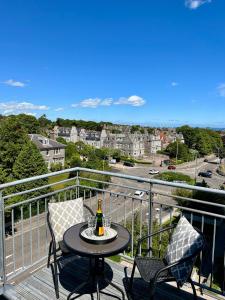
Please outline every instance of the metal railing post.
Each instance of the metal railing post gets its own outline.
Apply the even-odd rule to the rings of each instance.
[[[150,183],[149,194],[148,211],[148,235],[152,234],[153,230],[152,225],[153,227],[153,195],[152,191],[153,183]],[[152,247],[152,238],[149,238],[148,241],[148,246],[149,248]],[[150,250],[150,252],[150,257],[152,254]]]
[[[6,278],[5,263],[5,223],[4,204],[4,200],[2,196],[2,190],[0,190],[0,281],[3,285],[4,286],[6,282]]]
[[[77,171],[76,174],[76,198],[80,197],[79,196],[79,171]]]

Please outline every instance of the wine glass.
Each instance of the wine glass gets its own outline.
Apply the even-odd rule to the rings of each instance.
[[[109,216],[105,217],[103,219],[103,225],[105,229],[106,233],[108,232],[110,227],[111,227],[111,217]]]
[[[92,216],[88,217],[88,227],[90,236],[92,236],[94,233],[94,231],[96,227],[96,218],[95,216]]]

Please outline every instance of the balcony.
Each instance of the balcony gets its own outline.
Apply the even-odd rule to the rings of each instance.
[[[199,299],[208,299],[213,296],[217,296],[223,298],[224,292],[225,249],[224,240],[225,227],[224,222],[225,217],[223,213],[225,205],[205,201],[188,197],[189,193],[181,193],[180,191],[197,191],[207,195],[225,196],[225,191],[205,188],[178,183],[172,183],[151,179],[136,177],[118,173],[113,173],[80,168],[74,168],[14,182],[0,185],[0,289],[8,299],[55,299],[54,287],[50,270],[46,266],[49,237],[46,219],[47,206],[49,201],[65,201],[82,196],[85,203],[95,211],[96,207],[96,201],[99,195],[103,200],[103,209],[106,215],[112,216],[113,221],[120,223],[129,229],[131,234],[131,245],[129,249],[116,258],[121,263],[116,263],[108,258],[106,262],[106,270],[108,277],[114,279],[124,290],[124,265],[128,266],[129,275],[137,238],[152,232],[156,229],[172,223],[182,214],[186,216],[193,225],[198,227],[206,236],[209,246],[202,254],[194,269],[192,276],[198,291]],[[64,273],[60,280],[60,299],[65,299],[72,288],[78,284],[86,278],[88,269],[86,259],[79,259],[79,274],[75,272],[76,268],[71,264],[65,267]],[[155,300],[178,299],[193,299],[192,292],[187,284],[180,292],[175,285],[166,284],[159,286]],[[149,299],[146,285],[140,280],[136,273],[134,299]],[[121,296],[107,286],[101,286],[103,292],[115,293],[115,298]],[[88,295],[80,297],[80,299],[90,299],[90,292],[96,297],[94,291],[87,291]],[[136,190],[144,191],[144,196],[138,197],[134,195]],[[159,247],[163,247],[163,237],[160,237]],[[198,204],[198,208],[194,206],[187,206],[187,203]],[[33,187],[35,182],[39,182],[39,186]],[[103,299],[114,299],[104,295]],[[174,192],[179,188],[179,194]]]

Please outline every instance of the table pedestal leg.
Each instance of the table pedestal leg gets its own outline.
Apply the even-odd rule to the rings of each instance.
[[[68,295],[67,300],[70,300],[71,297],[74,293],[79,292],[79,288],[80,289],[86,285],[90,285],[91,284],[92,286],[96,285],[97,300],[100,300],[100,293],[106,294],[106,295],[110,296],[110,295],[116,298],[120,299],[119,297],[112,294],[101,291],[99,287],[100,282],[104,281],[109,285],[110,285],[120,292],[122,295],[122,299],[125,300],[125,296],[123,290],[117,285],[105,277],[104,268],[104,258],[100,259],[101,258],[93,258],[95,259],[90,259],[90,270],[89,275],[87,281],[83,283],[78,286]],[[79,294],[72,299],[74,299],[79,297],[83,294]],[[93,296],[91,293],[91,297],[93,298]]]

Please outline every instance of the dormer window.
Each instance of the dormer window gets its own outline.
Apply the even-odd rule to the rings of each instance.
[[[39,141],[44,145],[48,145],[49,144],[49,140],[46,138],[43,139],[39,138]]]

